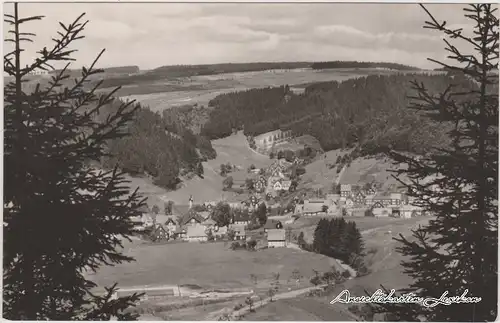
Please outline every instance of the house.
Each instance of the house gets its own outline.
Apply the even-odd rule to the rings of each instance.
[[[355,204],[353,199],[349,197],[347,198],[346,198],[343,204],[346,206],[344,207],[352,208],[354,205]]]
[[[216,206],[217,204],[217,202],[215,201],[207,201],[203,203],[203,207],[204,206],[208,209],[210,209]]]
[[[323,200],[305,200],[303,206],[303,212],[302,210],[303,215],[310,216],[325,214],[324,209],[326,205],[325,201]]]
[[[278,229],[282,229],[283,227],[282,223],[280,221],[276,220],[268,219],[265,224],[263,228],[265,233],[266,232],[269,230]]]
[[[197,213],[201,216],[200,217],[206,220],[209,218],[210,218],[211,213],[208,211],[201,211],[203,212],[199,212]]]
[[[371,186],[369,188],[365,189],[364,193],[368,196],[369,195],[375,195],[376,193],[375,189]]]
[[[281,181],[276,181],[273,185],[273,189],[274,191],[278,191],[282,190],[282,186]]]
[[[204,220],[197,212],[192,209],[190,211],[183,216],[179,224],[179,225],[183,227],[186,226],[201,225],[201,224]]]
[[[267,181],[265,179],[261,178],[259,178],[254,184],[254,188],[256,192],[260,193],[264,192],[265,188],[267,184]]]
[[[191,225],[193,226],[188,226],[187,229],[186,237],[189,242],[200,242],[207,241],[208,239],[206,232],[206,228],[204,226],[198,225]]]
[[[392,209],[380,202],[376,202],[370,209],[373,216],[378,217],[388,217],[392,215]]]
[[[212,229],[216,226],[216,222],[213,219],[209,218],[207,219],[206,219],[200,224],[203,226],[207,229]]]
[[[169,236],[169,234],[165,228],[160,224],[157,224],[153,230],[151,231],[150,236],[153,241],[168,240]]]
[[[279,130],[268,132],[254,137],[254,141],[256,146],[259,150],[266,150],[272,147],[276,144],[293,138],[292,130],[283,131]]]
[[[392,204],[390,205],[396,205],[398,206],[402,204],[403,200],[403,194],[401,193],[390,193],[391,202]]]
[[[168,216],[167,220],[163,223],[165,229],[171,234],[175,232],[177,227],[176,221],[174,217],[175,216]]]
[[[181,227],[177,227],[177,228],[174,233],[174,237],[175,239],[186,240],[187,238],[187,233],[186,229]]]
[[[355,191],[352,196],[354,203],[360,205],[365,204],[365,195],[360,191]]]
[[[340,193],[341,196],[344,197],[350,197],[352,194],[352,188],[351,184],[341,184]]]
[[[403,200],[404,198],[402,193],[391,193],[387,194],[379,194],[375,195],[372,199],[372,201],[376,202],[380,202],[382,204],[386,206],[399,206],[403,204]]]
[[[230,224],[228,229],[231,230],[233,230],[235,233],[235,240],[245,240],[246,236],[245,227],[245,225],[239,224]]]
[[[365,200],[364,204],[367,206],[372,206],[376,201],[374,200],[375,196],[376,195],[373,194],[365,196]]]
[[[423,210],[421,207],[412,205],[405,205],[400,208],[400,217],[405,218],[409,218],[421,216],[423,215]]]
[[[250,222],[250,215],[246,213],[240,212],[236,212],[233,217],[233,224],[237,225],[241,225],[245,226],[249,224]]]
[[[285,229],[271,229],[267,231],[267,238],[268,248],[282,247],[286,247],[286,233]]]
[[[288,191],[290,189],[292,181],[288,180],[284,180],[282,181],[281,182],[282,190]]]

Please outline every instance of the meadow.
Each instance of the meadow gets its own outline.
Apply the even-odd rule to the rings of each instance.
[[[120,287],[150,285],[179,285],[190,284],[199,286],[204,289],[215,288],[233,288],[256,287],[251,275],[256,275],[259,286],[264,284],[263,288],[268,288],[270,282],[274,280],[274,273],[280,273],[280,279],[284,282],[291,279],[293,270],[297,270],[307,279],[313,275],[313,270],[326,271],[336,264],[335,260],[321,255],[285,248],[277,248],[265,249],[253,252],[249,251],[232,251],[225,242],[213,243],[206,243],[148,244],[136,242],[126,244],[123,251],[126,255],[134,257],[137,261],[113,266],[103,267],[95,274],[89,277],[100,286],[108,286],[117,281]]]
[[[163,188],[153,185],[152,180],[146,177],[127,177],[131,183],[129,184],[132,189],[139,188],[144,197],[148,197],[147,204],[151,207],[156,204],[162,208],[164,203],[171,199],[176,205],[187,205],[189,197],[193,196],[195,204],[210,201],[219,200],[222,198],[229,200],[237,199],[242,197],[235,193],[222,191],[224,177],[220,176],[220,165],[230,163],[239,167],[240,169],[245,170],[252,164],[259,168],[269,166],[273,161],[268,157],[255,152],[250,149],[243,134],[239,133],[222,139],[212,141],[212,144],[217,153],[217,158],[202,163],[204,168],[204,174],[203,178],[196,177],[185,180],[177,190],[169,191]]]
[[[208,102],[220,94],[257,88],[271,87],[288,85],[299,87],[304,87],[309,84],[317,82],[339,81],[376,74],[385,74],[402,73],[402,71],[388,71],[373,69],[338,69],[316,70],[306,69],[277,70],[253,72],[229,73],[197,76],[138,83],[133,85],[128,85],[119,90],[118,95],[123,99],[133,99],[155,111],[161,111],[173,107],[187,104],[208,106]]]

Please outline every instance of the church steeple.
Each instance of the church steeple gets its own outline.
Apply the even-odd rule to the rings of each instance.
[[[192,195],[190,195],[189,202],[189,208],[191,209],[193,205],[194,200]]]

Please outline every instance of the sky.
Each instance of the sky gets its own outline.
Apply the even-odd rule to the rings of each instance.
[[[19,10],[20,16],[45,15],[44,20],[24,23],[22,31],[37,33],[34,43],[25,43],[22,61],[27,63],[35,57],[35,51],[45,47],[50,48],[52,39],[60,29],[59,22],[70,23],[82,13],[89,22],[84,31],[85,38],[76,42],[72,48],[79,50],[73,56],[76,60],[71,67],[76,68],[89,65],[103,48],[107,49],[99,61],[98,67],[136,65],[143,69],[150,69],[164,65],[251,62],[350,60],[365,61],[380,61],[407,64],[423,68],[435,68],[435,64],[428,62],[427,57],[441,60],[446,57],[442,34],[437,31],[422,28],[427,15],[418,4],[316,3],[238,3],[20,3]],[[428,4],[427,8],[440,20],[446,20],[448,24],[470,30],[469,22],[463,16],[463,4]],[[4,3],[4,13],[13,13],[12,4]],[[8,26],[4,23],[4,40],[6,36]],[[4,53],[10,43],[4,43]]]

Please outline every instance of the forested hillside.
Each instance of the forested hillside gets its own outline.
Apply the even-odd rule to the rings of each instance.
[[[297,135],[308,134],[317,138],[325,150],[348,147],[359,145],[367,153],[380,151],[389,148],[405,151],[421,153],[436,145],[440,146],[447,145],[446,126],[432,121],[421,112],[408,109],[411,96],[415,94],[411,81],[423,82],[432,94],[444,91],[451,83],[461,87],[472,86],[464,77],[443,75],[402,74],[400,75],[376,75],[339,82],[316,83],[307,87],[302,95],[294,95],[286,87],[255,89],[243,92],[224,94],[213,99],[209,105],[214,107],[209,120],[202,129],[202,134],[212,139],[224,137],[230,135],[233,129],[244,129],[246,135],[254,136],[275,129],[291,129]]]
[[[349,68],[384,68],[398,70],[419,70],[419,68],[411,66],[401,64],[384,62],[369,62],[347,61],[332,61],[328,62],[321,62],[313,63],[311,66],[312,69],[326,69]]]
[[[167,188],[174,188],[181,181],[181,177],[193,175],[203,176],[203,167],[201,162],[215,157],[216,153],[208,139],[194,134],[177,120],[164,118],[159,113],[155,113],[148,109],[141,107],[137,112],[136,117],[128,126],[129,136],[109,141],[108,148],[110,156],[101,161],[104,167],[110,168],[117,164],[125,171],[134,174],[146,174],[153,177],[155,184]],[[108,107],[108,113],[117,107],[117,102]],[[100,117],[105,118],[106,114]]]

